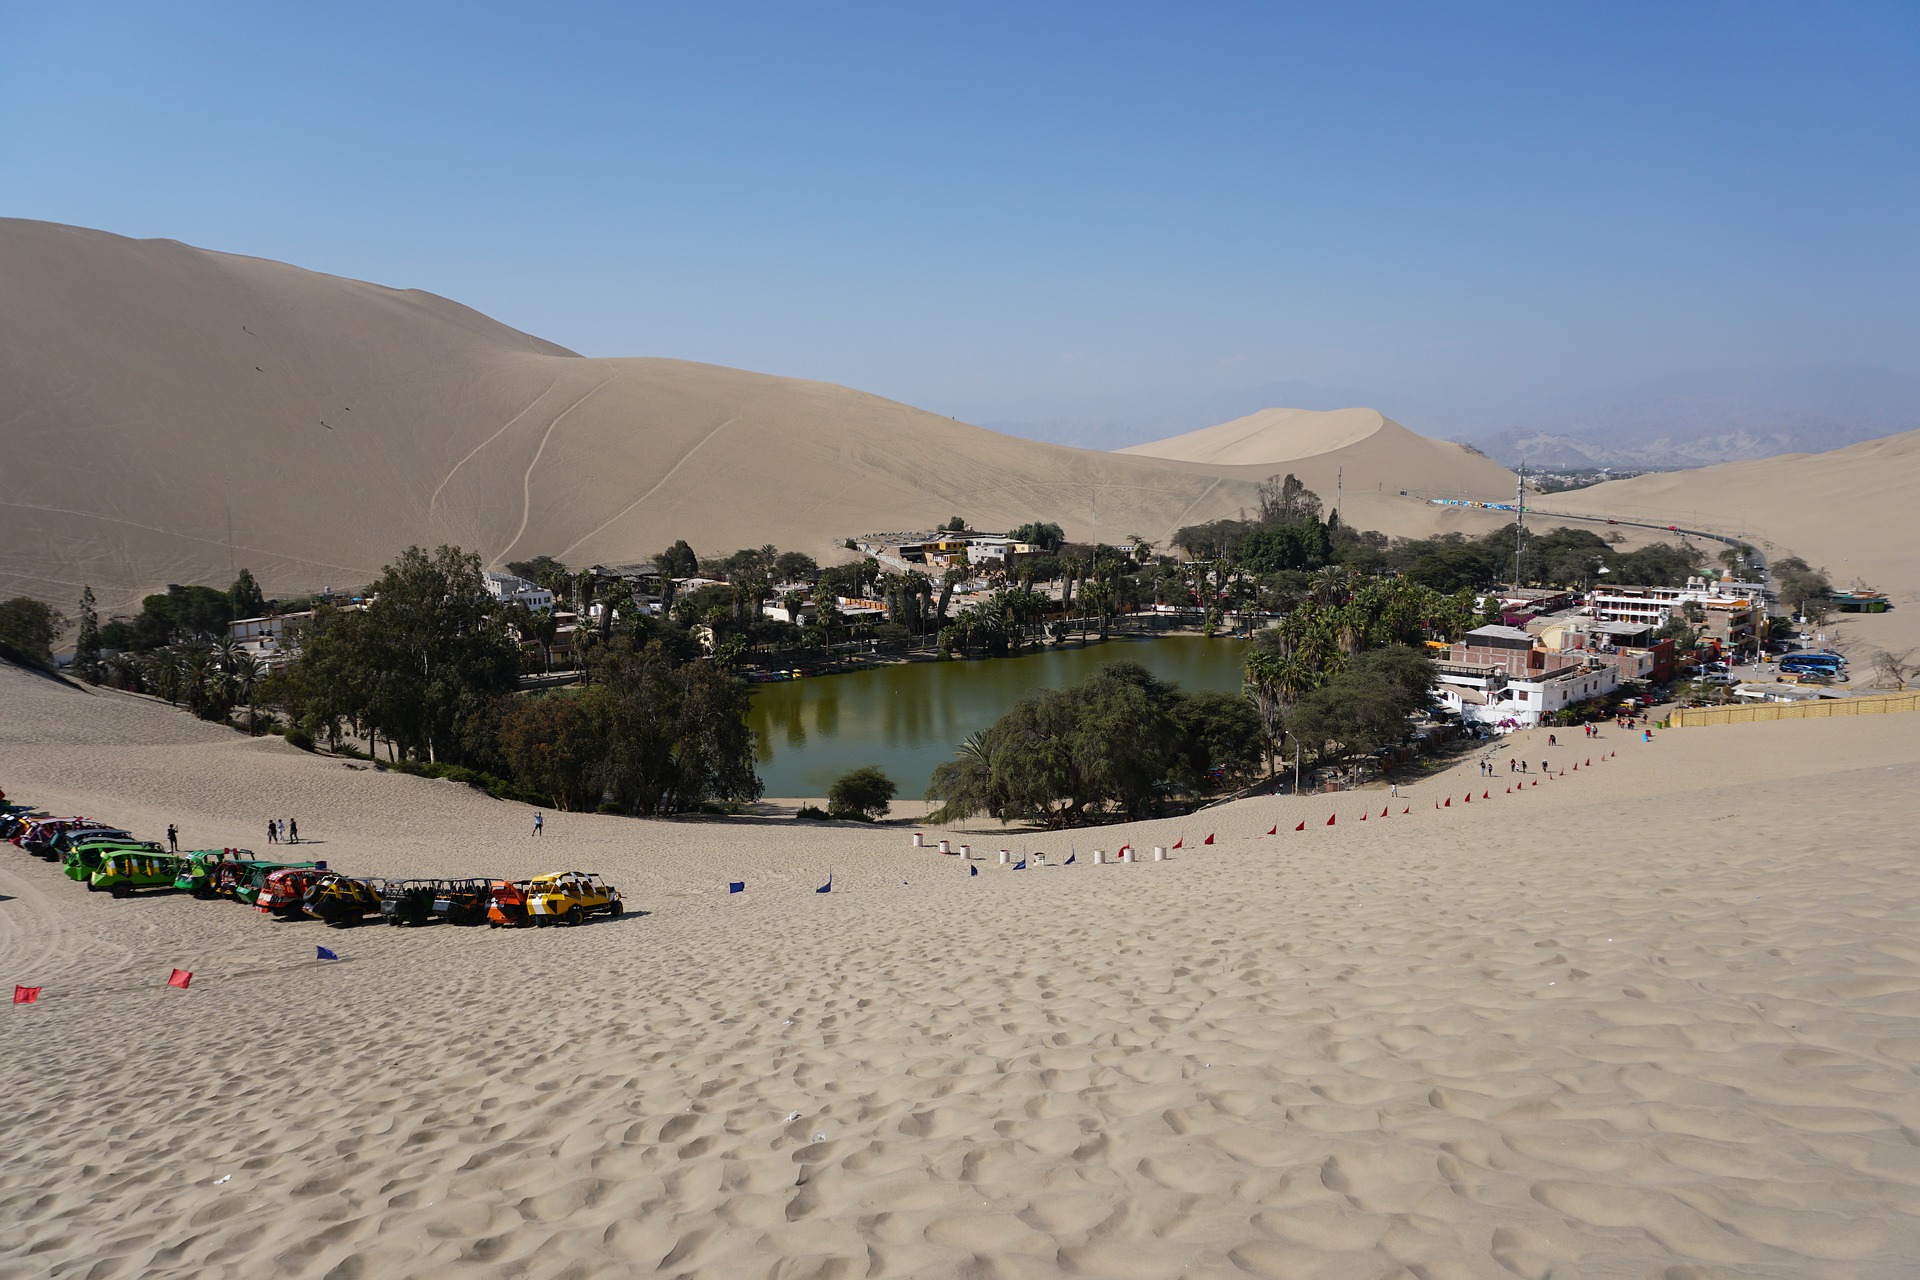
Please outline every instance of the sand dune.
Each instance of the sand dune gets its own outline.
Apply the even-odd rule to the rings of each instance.
[[[909,852],[905,829],[824,830],[781,821],[648,822],[558,814],[534,847],[525,810],[450,784],[375,773],[220,730],[131,695],[71,690],[0,667],[0,774],[11,793],[158,828],[177,820],[192,844],[250,842],[268,811],[291,813],[335,866],[392,873],[517,872],[574,864],[609,872],[647,914],[566,931],[340,930],[272,922],[232,904],[94,896],[0,845],[0,973],[46,988],[42,1004],[10,1010],[0,1080],[19,1142],[0,1177],[0,1275],[687,1275],[1043,1276],[1661,1275],[1904,1276],[1919,1252],[1920,950],[1908,828],[1920,764],[1920,716],[1736,726],[1550,750],[1533,734],[1510,745],[1572,771],[1515,795],[1463,768],[1389,804],[1382,792],[1243,802],[1198,818],[1037,841],[1082,851],[1077,867],[966,877],[953,860]],[[1155,865],[1089,867],[1091,844],[1195,842],[1210,829],[1218,843]],[[188,992],[163,986],[174,965],[196,973]],[[1036,844],[987,829],[976,844]]]
[[[18,220],[0,222],[0,383],[9,389],[0,434],[8,461],[8,536],[0,546],[0,593],[29,592],[68,606],[87,581],[111,610],[171,581],[224,583],[244,564],[273,589],[360,586],[406,544],[456,541],[496,562],[545,552],[578,564],[642,559],[682,536],[707,553],[770,542],[827,555],[852,533],[929,525],[958,512],[984,528],[1053,517],[1080,537],[1100,533],[1162,538],[1180,523],[1234,513],[1254,500],[1250,480],[1007,437],[846,388],[670,360],[587,360],[443,299],[178,245]]]
[[[1777,556],[1795,554],[1826,570],[1838,587],[1860,580],[1889,594],[1897,607],[1885,615],[1852,617],[1842,624],[1866,648],[1920,645],[1920,567],[1914,562],[1911,537],[1898,532],[1912,527],[1920,507],[1920,430],[1818,454],[1795,454],[1686,471],[1651,474],[1539,499],[1549,509],[1631,518],[1654,518],[1748,536]]]
[[[1335,468],[1344,468],[1346,481],[1355,491],[1421,489],[1452,496],[1485,497],[1504,493],[1512,489],[1515,477],[1503,466],[1454,442],[1425,438],[1371,409],[1351,408],[1329,411],[1271,407],[1240,419],[1169,438],[1124,449],[1122,453],[1272,474],[1276,469],[1293,470],[1303,478],[1325,475],[1326,496],[1331,497]]]

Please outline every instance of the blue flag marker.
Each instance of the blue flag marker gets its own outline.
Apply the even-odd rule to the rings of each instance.
[[[969,869],[970,876],[978,876],[979,872],[977,866],[971,866],[970,864]]]
[[[1077,855],[1077,851],[1071,852],[1069,856],[1062,865],[1071,865],[1075,862]]]
[[[323,946],[316,946],[317,955],[315,959],[322,960],[336,960],[339,958],[335,952]]]
[[[1024,858],[1013,866],[1013,870],[1023,870],[1027,868],[1027,860]]]
[[[730,881],[728,890],[730,894],[735,894],[743,892],[745,888],[745,881]]]
[[[831,892],[832,882],[832,872],[830,872],[827,882],[814,891],[818,894],[826,894]]]

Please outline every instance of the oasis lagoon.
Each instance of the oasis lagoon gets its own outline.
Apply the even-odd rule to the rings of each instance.
[[[932,773],[968,735],[985,728],[1032,690],[1076,685],[1110,662],[1132,662],[1188,692],[1240,690],[1243,640],[1170,635],[1156,638],[1128,637],[1037,651],[1015,657],[888,665],[847,673],[755,686],[749,720],[756,735],[758,770],[769,797],[823,797],[840,774],[863,765],[877,765],[898,785],[900,801],[919,800]]]

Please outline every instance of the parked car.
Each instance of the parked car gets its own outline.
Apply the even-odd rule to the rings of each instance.
[[[483,879],[462,879],[442,882],[433,899],[432,912],[436,918],[453,925],[478,925],[487,922],[491,891],[491,883]]]
[[[528,913],[536,925],[563,924],[578,924],[590,915],[601,913],[615,918],[623,914],[624,906],[618,890],[608,884],[597,874],[570,871],[553,873],[533,878],[527,884],[526,897]]]
[[[513,928],[529,926],[532,922],[527,909],[527,881],[515,881],[495,880],[492,885],[487,915],[490,928],[508,927]]]
[[[163,847],[154,842],[144,842],[108,838],[82,841],[69,849],[65,855],[63,873],[67,878],[83,883],[89,883],[105,857],[116,852],[164,853]]]
[[[161,852],[131,851],[116,851],[105,856],[89,881],[89,890],[110,892],[114,898],[124,898],[141,888],[163,888],[172,891],[179,872],[181,860],[179,856]]]
[[[380,912],[383,919],[390,926],[400,927],[430,923],[433,919],[433,904],[444,881],[429,879],[388,881],[384,887],[380,904]]]
[[[78,832],[132,838],[130,834],[105,822],[79,817],[37,819],[29,823],[15,842],[32,854],[45,860],[57,861],[62,854],[57,842],[70,832]]]
[[[303,904],[305,912],[331,927],[356,927],[366,915],[380,914],[383,881],[354,879],[329,870],[316,879],[306,890]]]
[[[224,848],[195,850],[181,856],[181,864],[175,887],[203,900],[216,896],[215,878],[219,867],[230,861],[253,861],[252,851],[243,849]]]
[[[276,871],[286,869],[317,869],[317,863],[283,863],[267,861],[233,859],[221,863],[215,870],[212,884],[216,895],[229,897],[238,902],[248,905],[258,905],[260,893],[265,888],[268,876]]]
[[[308,890],[323,876],[329,874],[322,863],[311,866],[285,867],[267,872],[255,901],[259,911],[284,919],[301,919],[306,915],[305,900]]]

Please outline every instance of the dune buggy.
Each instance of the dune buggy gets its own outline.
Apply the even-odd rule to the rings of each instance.
[[[600,914],[617,917],[623,914],[624,908],[619,891],[596,874],[568,871],[535,877],[527,883],[525,895],[527,912],[536,925],[577,924],[591,915]]]

